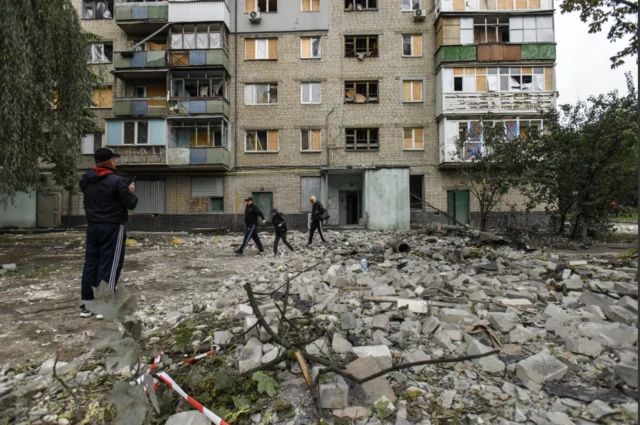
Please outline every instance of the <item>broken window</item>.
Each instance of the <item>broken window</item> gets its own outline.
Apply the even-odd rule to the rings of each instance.
[[[488,74],[487,78],[488,84],[488,91],[516,92],[521,91],[545,91],[545,71],[544,67],[501,67],[499,68],[488,68]]]
[[[220,119],[196,119],[194,120],[185,120],[171,123],[171,132],[178,148],[214,147],[221,147],[228,148],[228,124],[226,120]]]
[[[321,147],[321,131],[318,129],[302,129],[301,132],[301,151],[306,152],[316,151],[320,151]]]
[[[278,91],[277,83],[267,83],[265,84],[245,84],[245,105],[275,104],[277,103]]]
[[[401,7],[402,11],[406,12],[409,11],[417,10],[421,9],[421,0],[401,0]]]
[[[146,98],[146,86],[136,86],[134,89],[134,97],[139,98]]]
[[[464,145],[462,149],[462,155],[463,159],[468,160],[475,156],[482,155],[482,122],[478,121],[470,121],[468,122],[459,122],[459,134],[458,136],[460,141],[464,141]]]
[[[171,74],[171,97],[202,98],[202,97],[223,98],[228,100],[229,88],[229,77],[224,70],[195,70],[193,71],[173,71]]]
[[[445,70],[446,73],[453,72],[453,79],[448,81],[453,81],[453,87],[450,86],[446,88],[447,91],[462,92],[474,92],[479,91],[483,92],[486,91],[486,68],[453,68],[453,70]]]
[[[200,24],[196,25],[176,25],[172,27],[171,34],[171,50],[185,50],[198,49],[202,50],[217,49],[227,46],[223,46],[224,34],[224,27],[219,24]]]
[[[411,175],[409,180],[410,198],[410,209],[417,209],[421,210],[424,209],[424,175]]]
[[[466,23],[473,19],[473,43],[478,44],[482,44],[500,42],[510,42],[509,31],[509,17],[485,16],[486,17],[465,18],[461,19],[461,43],[465,44],[469,43],[465,33],[463,33],[463,21]]]
[[[278,130],[263,130],[261,131],[247,131],[246,135],[245,152],[275,152],[279,151]]]
[[[345,81],[345,102],[362,103],[369,103],[378,102],[378,81]]]
[[[302,5],[301,10],[304,12],[312,12],[319,11],[320,9],[320,0],[302,0]]]
[[[112,19],[113,17],[114,4],[113,0],[82,0],[82,18],[87,20],[96,19]]]
[[[124,135],[123,142],[125,145],[148,144],[148,121],[125,121],[124,124]]]
[[[510,41],[514,43],[543,42],[554,42],[553,15],[549,15],[547,16],[542,16],[510,17]]]
[[[306,59],[317,59],[321,57],[320,37],[301,37],[301,58]]]
[[[301,104],[317,104],[321,103],[321,82],[307,82],[301,84]]]
[[[403,146],[404,150],[424,150],[423,128],[403,128]]]
[[[423,102],[423,80],[406,80],[402,81],[403,93],[403,102],[407,103],[412,102]]]
[[[422,56],[422,35],[418,34],[418,35],[402,35],[403,44],[403,48],[402,55],[406,57],[417,57]]]
[[[523,138],[527,138],[530,134],[534,133],[538,133],[542,131],[542,120],[518,120],[518,133],[519,137]]]
[[[345,36],[345,57],[356,57],[363,60],[366,57],[378,57],[378,38],[377,34],[372,36]]]
[[[277,0],[257,0],[258,11],[265,13],[277,12]]]
[[[378,150],[378,128],[345,128],[346,144],[345,146],[347,151],[368,150]]]
[[[268,39],[245,39],[245,60],[270,60],[277,59],[277,38],[272,38]]]
[[[113,60],[113,47],[112,43],[92,43],[89,47],[89,57],[88,62],[92,64],[98,64],[111,63]]]
[[[345,0],[345,10],[350,11],[377,10],[377,0]]]

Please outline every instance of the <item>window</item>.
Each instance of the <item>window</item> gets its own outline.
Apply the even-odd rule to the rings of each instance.
[[[245,105],[277,104],[278,92],[278,87],[277,83],[268,83],[266,84],[245,84]]]
[[[421,0],[401,0],[401,7],[402,11],[407,12],[408,12],[421,9]]]
[[[245,39],[245,60],[273,60],[277,59],[277,38],[271,38],[269,39]]]
[[[509,92],[532,91],[550,91],[553,89],[552,68],[536,67],[495,67],[483,68],[462,68],[444,69],[445,73],[453,72],[453,77],[450,81],[446,76],[445,91],[450,92]]]
[[[378,57],[378,38],[377,34],[372,36],[345,36],[345,57],[357,57],[361,59],[368,57]]]
[[[407,57],[418,57],[422,56],[422,35],[402,35],[402,56]]]
[[[112,19],[113,5],[113,0],[82,0],[82,18],[87,20],[96,19]]]
[[[95,108],[113,108],[113,92],[111,87],[107,87],[105,88],[93,88],[92,107]]]
[[[321,130],[317,129],[302,129],[301,132],[301,151],[306,152],[319,152],[321,149]]]
[[[184,50],[199,49],[201,50],[226,48],[226,34],[223,26],[219,24],[200,24],[196,25],[176,25],[171,28],[171,50]]]
[[[403,98],[403,103],[418,102],[423,102],[423,80],[402,80]]]
[[[320,0],[302,0],[302,6],[301,10],[304,12],[312,12],[319,11],[320,9]]]
[[[81,150],[82,154],[92,154],[98,149],[102,147],[103,134],[99,133],[89,134],[85,135],[82,139]]]
[[[113,60],[113,47],[111,43],[91,43],[89,49],[89,54],[88,63],[95,64],[111,63]]]
[[[346,139],[346,151],[372,150],[378,150],[378,128],[350,128],[345,129]]]
[[[123,140],[125,145],[129,145],[148,144],[148,121],[125,121],[124,124],[124,136]]]
[[[410,209],[417,209],[421,210],[424,209],[424,175],[411,175],[409,183],[410,193]]]
[[[146,98],[147,96],[147,87],[145,86],[136,86],[134,89],[134,97],[139,98]]]
[[[319,59],[321,56],[321,52],[320,37],[302,37],[301,40],[301,58],[306,59]]]
[[[278,130],[265,130],[263,131],[247,131],[246,133],[245,152],[277,152],[279,149]]]
[[[229,92],[229,77],[224,70],[196,70],[192,71],[173,71],[171,74],[171,98],[223,98],[228,100]]]
[[[403,146],[404,150],[424,150],[423,128],[403,128],[403,139],[404,143]]]
[[[345,102],[362,103],[369,103],[378,102],[378,81],[347,81],[345,84]]]
[[[194,119],[190,120],[171,121],[170,136],[171,144],[181,148],[216,147],[222,147],[228,150],[229,142],[229,126],[227,121],[222,119]]]
[[[350,11],[377,10],[377,0],[345,0],[345,10]]]
[[[468,24],[473,18],[473,43],[478,44],[482,44],[498,42],[509,42],[509,17],[504,17],[489,16],[491,17],[460,18],[461,38],[461,44],[468,44],[472,42],[469,40],[470,32]]]
[[[550,16],[516,17],[511,17],[509,21],[510,27],[510,42],[516,43],[541,42],[554,42],[553,16],[549,15]]]
[[[210,212],[220,212],[224,211],[224,177],[195,177],[191,179],[191,197],[208,198],[208,208]]]
[[[255,11],[259,11],[265,13],[277,12],[277,0],[246,0],[245,9],[245,13],[249,13]]]
[[[321,104],[321,82],[307,82],[301,84],[301,104]]]
[[[468,160],[475,156],[482,155],[482,122],[478,121],[471,121],[469,122],[459,122],[459,140],[464,142],[462,157],[464,160]]]

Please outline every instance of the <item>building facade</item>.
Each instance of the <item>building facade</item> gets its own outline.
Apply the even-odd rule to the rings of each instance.
[[[130,226],[136,229],[163,230],[241,226],[245,196],[252,196],[265,213],[273,206],[286,213],[294,227],[306,227],[310,208],[308,197],[315,194],[329,210],[331,225],[360,226],[378,230],[408,229],[410,221],[447,221],[438,209],[469,223],[477,207],[456,177],[455,164],[483,150],[480,127],[486,114],[505,122],[508,138],[525,132],[532,126],[542,128],[539,109],[555,105],[555,49],[552,0],[435,0],[293,0],[139,1],[73,0],[85,30],[99,36],[102,42],[91,45],[89,61],[103,77],[103,84],[94,90],[94,109],[99,133],[87,135],[80,143],[87,167],[94,149],[104,145],[121,153],[119,173],[136,177],[139,205],[133,213]],[[84,223],[81,195],[61,195],[62,222]],[[457,156],[459,137],[469,140]]]

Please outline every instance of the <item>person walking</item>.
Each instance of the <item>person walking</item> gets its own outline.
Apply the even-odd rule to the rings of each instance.
[[[274,226],[275,233],[274,252],[274,256],[277,256],[278,245],[281,238],[283,242],[291,251],[295,251],[294,249],[286,239],[287,229],[286,221],[283,214],[279,212],[277,208],[273,208],[271,211],[272,215],[272,220],[271,222]]]
[[[93,153],[96,166],[85,173],[80,182],[80,187],[84,196],[84,206],[87,222],[85,258],[81,284],[81,317],[91,317],[92,313],[85,308],[85,301],[94,300],[94,288],[104,282],[108,285],[111,292],[115,292],[117,283],[123,266],[126,239],[125,224],[128,220],[128,210],[133,210],[139,201],[135,194],[135,183],[127,183],[124,178],[115,174],[117,159],[120,155],[107,148],[100,148]]]
[[[244,218],[246,227],[245,233],[241,247],[234,252],[237,254],[242,255],[250,240],[253,239],[261,254],[264,251],[263,247],[258,235],[258,229],[257,229],[259,222],[258,217],[262,218],[262,224],[266,223],[265,217],[258,207],[254,203],[252,197],[248,197],[244,200],[246,203],[245,214]]]
[[[322,216],[326,213],[321,203],[317,200],[316,196],[310,196],[310,202],[312,205],[311,219],[312,219],[308,242],[307,246],[311,245],[313,241],[313,236],[316,230],[321,238],[322,242],[326,242],[322,230],[322,225],[321,221],[323,220]]]

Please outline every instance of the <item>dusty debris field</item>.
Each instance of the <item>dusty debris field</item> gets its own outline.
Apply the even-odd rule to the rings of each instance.
[[[138,243],[128,248],[121,282],[128,293],[139,297],[135,315],[143,325],[141,362],[148,365],[157,349],[163,349],[174,361],[162,367],[196,399],[232,424],[317,424],[319,414],[329,423],[366,425],[395,424],[554,424],[637,423],[637,325],[638,319],[637,252],[603,247],[590,251],[516,250],[501,240],[472,232],[436,232],[432,229],[393,234],[370,232],[327,232],[328,244],[305,249],[305,234],[291,232],[295,254],[280,246],[281,256],[271,256],[272,235],[264,238],[266,254],[258,256],[253,246],[241,257],[231,253],[242,237],[238,233],[219,236],[160,234],[130,234]],[[17,264],[0,272],[0,424],[111,424],[115,416],[126,425],[131,411],[117,411],[107,397],[119,381],[131,382],[148,367],[105,371],[105,348],[94,348],[93,336],[104,322],[79,317],[78,298],[84,251],[82,232],[0,236],[0,264]],[[208,420],[162,384],[158,390],[160,410],[149,417],[153,424],[208,424]],[[217,354],[184,366],[175,362],[208,349],[214,342],[224,348]],[[391,237],[402,237],[411,247],[410,253],[395,253],[387,243]],[[402,364],[470,356],[475,359],[397,368]],[[59,352],[58,374],[74,394],[75,399],[51,376],[52,362]],[[394,366],[398,369],[361,384],[353,382]],[[267,382],[254,379],[250,374],[266,363]],[[309,391],[302,368],[309,365],[314,392]],[[249,282],[257,300],[251,307],[245,286]],[[335,367],[336,373],[318,373],[323,364]],[[279,339],[274,339],[258,319],[263,319]],[[363,272],[360,259],[368,259],[368,271]],[[305,362],[298,361],[294,352],[304,353]],[[280,313],[286,298],[286,320]]]

